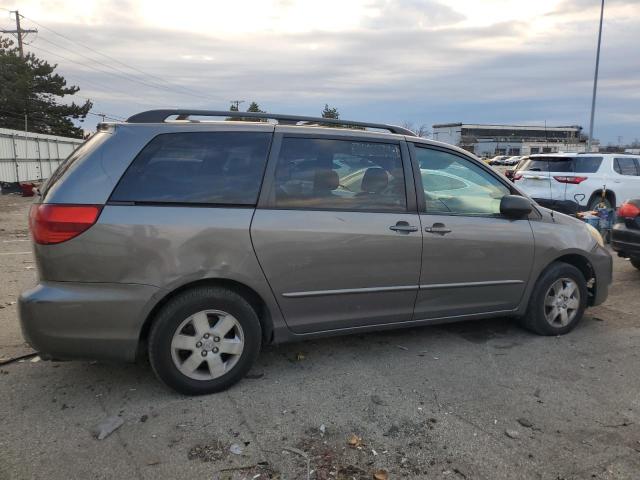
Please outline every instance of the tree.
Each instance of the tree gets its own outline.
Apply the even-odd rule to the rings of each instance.
[[[415,133],[419,137],[424,138],[428,138],[431,134],[426,124],[422,124],[416,127],[413,122],[409,121],[404,121],[402,124],[403,128],[405,128]]]
[[[247,112],[263,113],[267,113],[265,111],[261,110],[258,104],[254,101],[252,101],[247,110]]]
[[[326,103],[321,113],[322,118],[326,118],[339,119],[339,113],[336,107],[330,108]]]
[[[58,67],[38,58],[31,52],[21,58],[11,39],[0,37],[0,127],[24,130],[26,116],[27,129],[32,132],[83,138],[83,129],[75,126],[72,119],[83,121],[93,105],[89,99],[82,104],[70,103],[61,103],[64,96],[73,96],[81,89],[76,86],[68,86],[64,78],[53,71]]]

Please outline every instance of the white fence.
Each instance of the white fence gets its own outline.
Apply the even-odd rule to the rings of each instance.
[[[61,161],[71,154],[84,141],[80,139],[33,133],[0,128],[0,182],[22,182],[46,179],[55,171]]]

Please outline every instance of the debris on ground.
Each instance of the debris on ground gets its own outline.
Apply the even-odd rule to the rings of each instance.
[[[27,359],[29,359],[38,356],[38,352],[33,352],[31,353],[7,359],[0,360],[0,366],[3,366],[11,363],[18,362],[23,362]]]
[[[362,439],[363,438],[356,435],[357,434],[352,434],[349,438],[347,442],[348,445],[353,448],[362,448],[363,444]]]
[[[242,455],[244,451],[244,447],[236,442],[229,447],[229,451],[234,454],[237,455]]]
[[[97,440],[103,440],[120,427],[124,424],[124,420],[118,416],[111,416],[104,419],[104,420],[94,427],[93,433]]]
[[[523,417],[521,417],[515,420],[522,426],[527,428],[531,428],[533,427],[533,423],[529,420]]]
[[[387,406],[387,403],[379,396],[375,394],[373,395],[371,395],[371,400],[374,404],[382,406]]]
[[[296,361],[301,361],[305,359],[305,355],[302,353],[300,352],[296,354]]]
[[[321,424],[319,428],[319,430],[321,434],[321,436],[324,436],[326,432],[326,426],[323,424]]]
[[[140,422],[143,423],[145,423],[148,419],[148,415],[144,414],[140,417]]]
[[[387,471],[382,469],[377,471],[373,474],[373,476],[374,480],[388,480],[389,476]]]
[[[219,441],[215,441],[210,444],[194,446],[188,453],[188,459],[190,460],[199,459],[204,462],[215,462],[221,460],[225,455],[226,450],[224,444]]]
[[[402,350],[406,351],[410,350],[406,347],[401,345],[396,345],[396,347]]]
[[[505,435],[513,439],[518,439],[520,436],[519,432],[515,430],[512,430],[508,429],[506,430],[505,431]]]

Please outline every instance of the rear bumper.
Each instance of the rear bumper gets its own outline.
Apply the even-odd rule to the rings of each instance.
[[[640,257],[640,230],[628,228],[624,223],[618,223],[613,226],[612,233],[611,244],[613,249],[622,257]]]
[[[42,282],[34,288],[23,293],[19,300],[19,315],[23,334],[27,342],[45,358],[68,359],[81,358],[134,361],[140,333],[154,295],[160,290],[153,286],[133,284],[54,282]]]
[[[579,212],[584,210],[587,208],[578,204],[577,202],[569,200],[553,200],[541,198],[534,198],[533,199],[542,206],[558,212],[563,213],[570,215],[574,215]]]

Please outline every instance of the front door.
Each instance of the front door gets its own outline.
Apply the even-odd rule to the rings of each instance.
[[[510,220],[500,215],[500,198],[511,193],[509,187],[488,169],[456,152],[443,149],[421,147],[417,144],[411,146],[414,160],[419,168],[419,182],[424,198],[420,203],[422,226],[424,231],[420,288],[415,309],[415,319],[432,319],[509,311],[517,308],[524,292],[533,263],[534,245],[533,234],[528,220]]]
[[[411,169],[405,144],[340,138],[317,134],[313,138],[296,136],[277,136],[259,206],[255,213],[251,229],[252,238],[257,256],[291,330],[297,334],[407,321],[411,320],[419,282],[422,242],[420,220],[416,210],[414,184],[406,181],[404,171]]]

